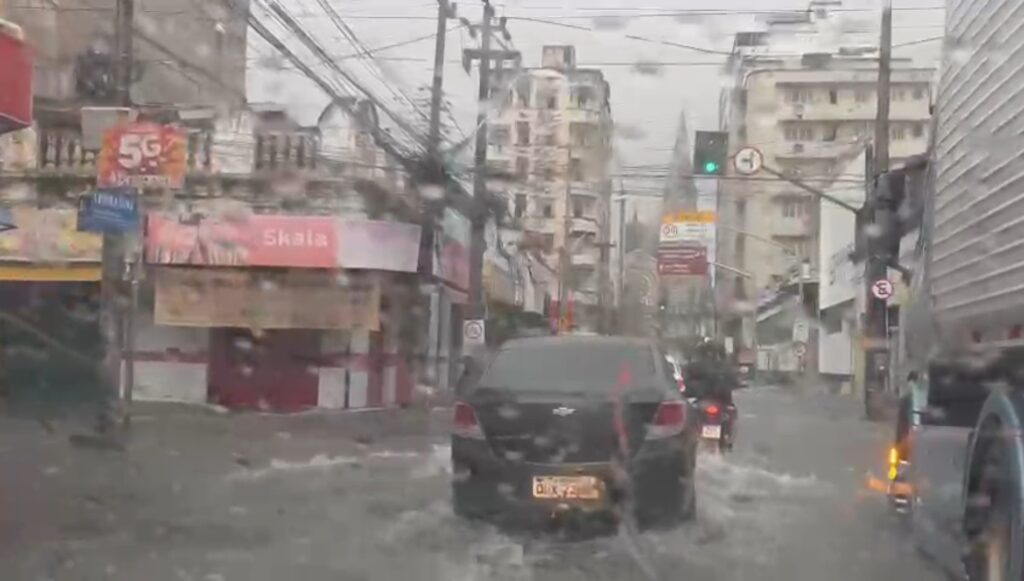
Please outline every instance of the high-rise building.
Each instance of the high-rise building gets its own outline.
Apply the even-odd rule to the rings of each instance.
[[[749,145],[762,151],[765,165],[823,190],[848,180],[850,188],[864,189],[863,175],[843,176],[844,169],[874,138],[877,97],[877,26],[868,20],[861,26],[836,11],[843,3],[814,0],[807,11],[771,15],[759,30],[736,33],[730,65],[735,82],[720,97],[721,128],[729,132],[730,152]],[[716,288],[723,335],[739,338],[749,347],[753,329],[742,329],[742,322],[762,295],[801,276],[811,289],[819,273],[818,243],[821,225],[818,199],[792,183],[762,175],[750,179],[722,179],[718,206],[717,261],[749,273],[751,278],[719,277]],[[910,60],[894,58],[891,80],[890,160],[896,168],[909,156],[926,151],[928,141],[932,68],[915,68]]]
[[[488,167],[490,174],[507,176],[505,191],[512,215],[524,232],[523,243],[537,250],[560,275],[547,291],[552,298],[563,296],[573,304],[574,322],[580,327],[593,329],[599,325],[601,305],[610,300],[608,236],[610,193],[608,162],[611,154],[612,120],[609,102],[609,86],[600,70],[577,68],[573,46],[544,46],[541,67],[497,70],[492,73],[492,101],[495,105],[488,117]],[[563,264],[561,252],[567,250],[568,260]]]

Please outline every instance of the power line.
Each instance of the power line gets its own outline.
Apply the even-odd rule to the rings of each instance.
[[[383,71],[376,62],[374,62],[369,49],[334,9],[327,0],[316,0],[335,26],[350,43],[354,48],[367,58],[360,59],[360,63],[386,87],[387,87],[396,98],[403,99],[412,106],[425,120],[430,118],[401,88],[393,87],[385,77]],[[369,66],[372,61],[374,66]]]
[[[379,108],[409,136],[413,138],[414,149],[421,149],[425,140],[424,136],[402,118],[385,105],[370,91],[364,87],[353,76],[331,60],[322,46],[303,29],[289,14],[282,6],[273,0],[269,0],[268,5],[270,13],[275,16],[311,51],[324,62],[328,64],[332,71],[341,77],[345,82],[364,95]],[[310,68],[310,74],[314,74]]]

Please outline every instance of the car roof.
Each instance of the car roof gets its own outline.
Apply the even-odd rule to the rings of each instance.
[[[501,349],[508,349],[540,347],[544,348],[549,347],[556,348],[560,346],[577,345],[619,345],[625,347],[643,347],[654,349],[656,345],[651,339],[622,336],[594,335],[559,335],[555,336],[528,337],[513,339],[508,341],[502,345]]]

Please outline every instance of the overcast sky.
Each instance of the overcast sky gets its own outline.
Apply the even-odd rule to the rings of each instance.
[[[807,8],[807,0],[509,0],[494,3],[498,16],[507,16],[514,49],[522,51],[525,66],[539,66],[541,47],[547,44],[575,44],[578,65],[602,69],[611,87],[611,106],[617,128],[615,173],[635,174],[640,166],[663,167],[668,163],[680,115],[685,112],[690,130],[718,128],[717,112],[720,89],[732,79],[722,75],[720,64],[731,47],[735,32],[754,28],[756,16],[748,11]],[[374,48],[432,35],[436,26],[436,2],[429,0],[329,0],[366,47]],[[433,38],[429,38],[374,54],[388,84],[378,81],[372,70],[353,58],[340,63],[370,88],[388,105],[414,116],[414,109],[388,87],[399,88],[414,99],[425,98],[432,74]],[[285,103],[301,122],[313,124],[327,98],[296,71],[277,68],[274,62],[259,56],[275,52],[251,34],[250,100]],[[448,33],[445,90],[460,128],[470,134],[477,109],[475,74],[465,74],[460,62],[462,49],[478,45],[462,27]],[[942,0],[895,0],[894,37],[896,44],[941,36],[943,21]],[[315,0],[291,0],[283,3],[333,55],[350,54],[352,48]],[[933,65],[942,43],[928,42],[896,49],[896,56],[914,57],[920,65]],[[866,8],[874,11],[842,13],[850,22],[877,21],[880,15],[879,0],[845,0],[844,9]],[[465,0],[457,5],[459,15],[478,23],[482,12],[480,0]],[[626,186],[635,193],[657,194],[662,186],[661,180],[632,180]],[[678,11],[727,10],[730,14],[680,16],[671,12]],[[689,45],[710,51],[703,52],[658,42],[663,41]],[[634,65],[639,62],[659,64],[641,71]]]

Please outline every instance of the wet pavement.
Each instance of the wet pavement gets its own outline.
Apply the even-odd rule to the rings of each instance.
[[[866,487],[866,472],[883,463],[888,427],[862,421],[855,401],[832,396],[800,396],[777,388],[754,388],[736,397],[741,413],[736,452],[726,457],[701,456],[698,463],[698,519],[674,528],[631,534],[626,530],[581,541],[565,541],[549,534],[510,533],[454,517],[448,497],[449,471],[444,415],[415,411],[386,414],[312,414],[299,417],[233,416],[187,411],[142,413],[126,451],[84,449],[67,444],[72,427],[60,424],[45,429],[31,422],[0,421],[0,567],[4,579],[130,580],[433,579],[596,580],[629,579],[744,580],[942,580],[946,576],[916,554],[880,495]]]

